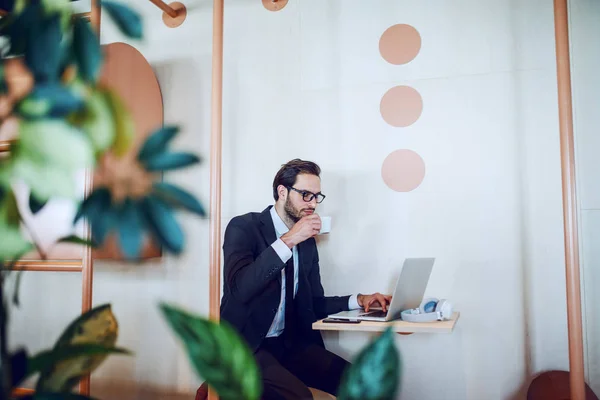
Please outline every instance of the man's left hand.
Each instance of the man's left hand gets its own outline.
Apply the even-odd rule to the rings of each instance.
[[[387,312],[387,307],[391,301],[392,297],[391,295],[384,295],[377,292],[377,293],[366,295],[362,294],[357,297],[358,304],[368,312],[370,307],[375,306],[381,306],[383,312]]]

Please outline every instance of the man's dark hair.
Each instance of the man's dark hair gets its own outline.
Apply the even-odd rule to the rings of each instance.
[[[273,195],[276,202],[278,198],[277,186],[281,185],[288,187],[293,186],[296,181],[297,175],[302,174],[311,174],[320,177],[321,169],[316,163],[299,159],[294,159],[282,165],[282,166],[275,176],[273,183]]]

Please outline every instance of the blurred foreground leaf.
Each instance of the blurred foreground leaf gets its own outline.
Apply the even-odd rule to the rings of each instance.
[[[362,350],[348,369],[344,373],[337,398],[341,400],[394,400],[397,394],[400,375],[400,358],[394,343],[394,334],[389,327],[384,333]]]
[[[250,349],[240,336],[224,321],[219,324],[199,317],[177,308],[163,303],[160,307],[163,314],[170,326],[183,342],[189,358],[197,373],[205,379],[208,384],[216,390],[222,400],[258,400],[262,393],[262,383],[259,371]]]
[[[45,366],[40,372],[40,377],[36,386],[36,391],[43,392],[68,392],[79,382],[81,378],[95,370],[107,357],[107,353],[103,351],[97,352],[91,352],[89,348],[83,348],[87,352],[79,353],[70,353],[74,346],[88,345],[101,346],[93,349],[108,348],[114,349],[118,334],[118,324],[110,305],[102,305],[92,309],[75,319],[64,331],[47,357],[51,358],[58,354],[65,358],[67,354],[69,358]]]

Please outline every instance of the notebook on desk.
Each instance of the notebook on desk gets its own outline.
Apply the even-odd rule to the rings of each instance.
[[[423,298],[429,279],[435,259],[436,258],[407,258],[403,264],[402,270],[397,280],[392,299],[386,312],[383,312],[380,308],[375,310],[371,309],[368,313],[363,309],[351,310],[329,315],[328,318],[341,319],[346,319],[384,322],[399,319],[402,311],[411,308],[418,308]]]

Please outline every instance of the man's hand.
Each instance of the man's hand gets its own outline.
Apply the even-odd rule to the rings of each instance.
[[[363,307],[367,313],[371,306],[377,306],[377,305],[381,306],[383,312],[387,312],[387,307],[391,301],[392,297],[391,295],[383,295],[379,293],[376,293],[368,295],[358,295],[357,299],[359,306]]]
[[[281,236],[282,240],[290,249],[296,245],[318,234],[321,228],[321,218],[316,214],[312,214],[302,218],[285,234]]]

